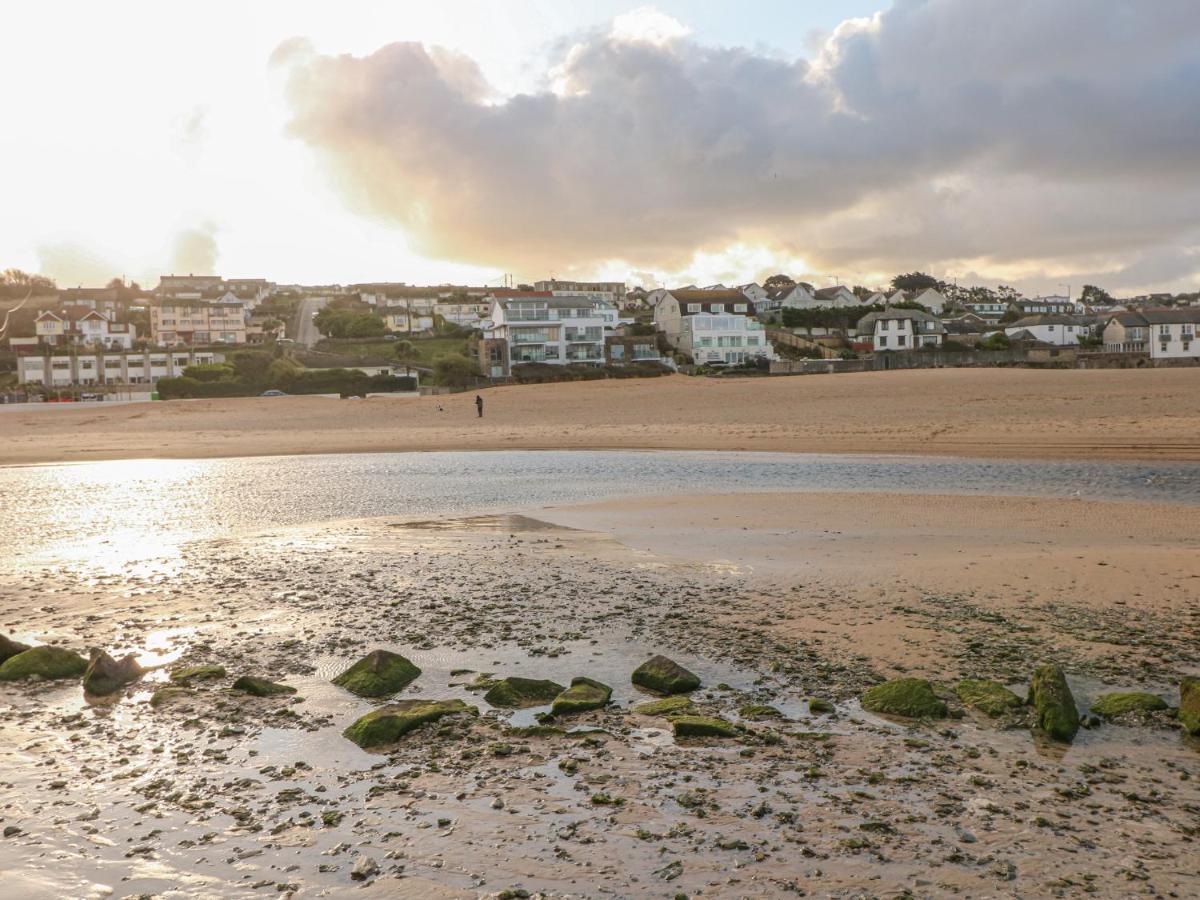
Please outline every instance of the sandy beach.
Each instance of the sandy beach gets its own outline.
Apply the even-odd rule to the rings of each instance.
[[[712,379],[683,377],[504,387],[485,390],[485,418],[476,418],[472,394],[420,398],[349,401],[302,397],[211,400],[8,411],[0,407],[0,464],[143,458],[186,458],[327,453],[477,449],[694,449],[853,453],[941,454],[969,457],[1200,460],[1200,368],[1107,371],[1003,369],[929,370],[783,378]]]

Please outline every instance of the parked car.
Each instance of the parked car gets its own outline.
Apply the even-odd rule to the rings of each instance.
[[[260,394],[261,397],[277,397],[288,396],[285,392],[275,389],[270,389],[265,391]]]

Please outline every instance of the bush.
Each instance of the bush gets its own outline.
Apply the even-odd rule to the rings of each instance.
[[[322,334],[336,338],[353,338],[380,337],[388,332],[383,320],[373,313],[339,307],[327,306],[320,310],[313,322]]]
[[[461,354],[448,354],[438,358],[434,364],[434,375],[436,383],[443,386],[456,387],[464,387],[471,383],[476,377],[476,371],[474,363],[467,357]]]
[[[194,365],[186,367],[183,373],[183,377],[193,379],[200,382],[232,381],[235,375],[234,365],[227,363],[214,363]]]
[[[978,344],[980,350],[1008,350],[1011,344],[1009,337],[1002,332],[994,332]]]

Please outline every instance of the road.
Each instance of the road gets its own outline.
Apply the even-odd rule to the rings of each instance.
[[[307,297],[301,300],[289,331],[291,337],[298,343],[310,347],[320,340],[321,336],[311,319],[315,313],[325,306],[329,298],[324,297]]]

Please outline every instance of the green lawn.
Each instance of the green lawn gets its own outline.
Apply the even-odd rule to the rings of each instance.
[[[467,351],[467,338],[456,337],[415,337],[411,339],[413,354],[408,361],[418,366],[431,366],[438,357],[456,353],[465,355]],[[405,339],[402,335],[397,341],[387,341],[379,339],[364,339],[360,341],[333,341],[323,340],[316,345],[315,349],[327,352],[360,357],[384,357],[390,359],[395,358],[395,347],[398,342]]]

